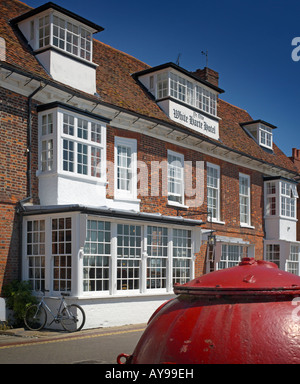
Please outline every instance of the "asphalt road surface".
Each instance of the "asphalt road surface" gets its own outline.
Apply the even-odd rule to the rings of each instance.
[[[84,330],[74,334],[65,333],[46,335],[42,337],[21,337],[6,335],[0,335],[0,364],[116,364],[116,358],[120,353],[132,354],[136,345],[144,330],[145,324],[118,328],[105,328],[97,330]]]

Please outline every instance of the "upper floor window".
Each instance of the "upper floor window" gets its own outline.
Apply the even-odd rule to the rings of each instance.
[[[178,153],[172,151],[168,151],[168,201],[172,203],[183,205],[184,203],[184,156]]]
[[[199,85],[197,82],[179,75],[171,71],[169,72],[164,72],[157,74],[157,79],[156,98],[161,99],[169,96],[203,111],[213,116],[217,116],[217,93],[210,90],[204,86]],[[153,76],[152,81],[153,83]]]
[[[296,218],[296,199],[298,196],[296,185],[281,181],[281,215],[287,217]]]
[[[251,225],[251,218],[250,197],[250,178],[248,175],[240,174],[239,177],[239,186],[240,208],[240,223],[246,225]]]
[[[124,198],[127,199],[135,199],[137,196],[137,142],[135,139],[131,139],[116,137],[115,140],[115,198],[120,199]]]
[[[297,186],[294,184],[279,178],[278,179],[265,182],[265,212],[267,216],[273,216],[278,215],[282,217],[289,218],[296,218],[296,200],[298,197]]]
[[[259,130],[259,144],[267,148],[272,149],[273,147],[273,138],[272,129],[266,126],[261,124]]]
[[[207,166],[207,206],[209,218],[216,221],[220,220],[220,167],[216,165],[208,163]]]
[[[40,148],[40,163],[39,167],[40,173],[49,172],[55,172],[68,174],[82,177],[105,180],[106,176],[105,152],[106,142],[105,127],[102,122],[91,117],[60,108],[55,108],[39,113]]]
[[[272,181],[266,183],[266,214],[270,216],[272,216],[276,215],[276,182]]]
[[[241,124],[256,141],[260,146],[268,149],[271,150],[273,149],[273,131],[276,127],[273,125],[265,122],[261,120],[254,120],[256,121],[252,121]]]
[[[38,19],[38,49],[47,47],[51,45],[90,62],[92,59],[92,32],[82,26],[55,14],[50,13],[50,14],[43,16]],[[32,23],[32,28],[34,28],[34,23]],[[30,33],[34,36],[34,32]]]

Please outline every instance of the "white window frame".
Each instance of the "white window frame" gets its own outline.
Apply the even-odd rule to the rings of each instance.
[[[36,18],[36,24],[37,26],[35,35],[36,37],[36,51],[43,50],[51,46],[66,53],[71,56],[75,57],[88,62],[92,62],[93,52],[93,30],[77,21],[67,16],[54,11],[46,13]],[[62,22],[60,26],[54,25],[54,18],[58,18]],[[54,36],[54,28],[58,28],[58,36]],[[58,43],[54,43],[54,39],[58,39]],[[74,30],[77,29],[77,34]]]
[[[277,193],[278,183],[275,179],[274,181],[269,181],[265,182],[265,215],[268,216],[274,216],[278,215],[277,210],[277,204],[278,198]]]
[[[282,181],[280,183],[280,213],[281,217],[291,218],[292,219],[296,219],[297,217],[297,202],[298,194],[296,185],[293,184],[288,182]]]
[[[184,206],[185,185],[184,184],[184,155],[173,151],[168,149],[167,154],[167,160],[168,168],[167,172],[168,192],[168,204],[178,206]],[[179,186],[180,192],[178,193],[171,191],[170,186],[174,185],[172,189],[176,189],[176,185]],[[172,174],[170,174],[178,171],[179,175],[180,176]],[[176,159],[174,163],[174,160],[170,162],[171,157]],[[173,198],[182,200],[181,201],[171,200]]]
[[[199,228],[167,224],[102,217],[93,215],[87,215],[77,212],[67,212],[62,214],[54,213],[24,217],[23,222],[23,250],[22,279],[29,280],[30,275],[35,289],[44,288],[50,291],[50,296],[60,296],[59,288],[68,290],[70,294],[80,298],[114,297],[173,294],[173,286],[175,282],[184,283],[194,278],[195,274],[195,253],[200,249],[200,232]],[[117,289],[118,275],[118,262],[125,260],[127,264],[127,270],[138,283],[138,289],[133,285],[121,286],[131,281],[122,281],[120,287],[120,274],[119,278],[119,287],[124,289]],[[140,227],[140,233],[118,236],[118,225],[135,228]],[[155,230],[158,237],[163,234],[163,240],[149,236],[148,226]],[[152,280],[148,276],[149,268],[152,273]],[[134,261],[136,265],[131,268],[131,261]],[[156,264],[159,259],[166,262]],[[36,224],[27,225],[28,221]],[[137,275],[132,275],[134,268]],[[138,236],[139,242],[134,241]],[[102,227],[97,226],[101,223]]]
[[[59,107],[56,107],[51,109],[39,112],[39,163],[37,176],[51,174],[57,174],[79,179],[86,181],[91,181],[99,183],[106,183],[106,126],[102,121],[88,115]],[[68,153],[73,153],[72,162],[73,165],[72,170],[68,169],[64,169],[64,162],[69,160],[63,157],[67,155],[66,145],[68,144]],[[52,114],[51,128],[47,128],[43,121],[45,121],[44,117]],[[64,116],[70,116],[75,125],[69,125],[64,127]],[[79,125],[80,121],[87,121],[87,131]],[[86,166],[87,172],[80,173],[80,164]],[[81,153],[80,148],[85,149],[87,153]],[[95,159],[101,163],[95,166]],[[97,133],[95,128],[97,126]],[[93,155],[95,158],[93,162]]]
[[[117,200],[136,200],[137,198],[137,139],[132,139],[120,137],[115,137],[114,160],[114,198]],[[118,147],[125,147],[129,149],[131,153],[131,158],[130,167],[128,170],[130,179],[129,180],[129,187],[127,190],[118,188],[118,168],[119,170],[118,161]]]
[[[251,183],[250,176],[242,173],[239,173],[239,194],[240,216],[240,225],[243,226],[251,226]],[[241,192],[241,188],[245,187],[243,186],[245,180],[247,181],[246,192],[246,193]],[[247,218],[247,221],[242,219],[245,214]],[[246,207],[246,212],[242,211],[242,207]]]
[[[290,247],[290,253],[287,260],[286,261],[286,270],[287,272],[292,273],[298,276],[300,275],[300,262],[299,245],[291,244]]]
[[[219,262],[217,264],[217,270],[224,269],[232,267],[237,266],[243,257],[247,257],[248,253],[248,246],[230,243],[223,243],[225,244],[221,244],[221,254]]]
[[[259,131],[259,143],[260,145],[269,149],[273,149],[273,136],[272,129],[262,124],[260,124],[258,129]]]
[[[281,261],[280,258],[281,249],[281,245],[277,243],[269,243],[271,244],[266,244],[266,261],[268,261],[274,263],[280,268]]]
[[[208,220],[210,220],[218,222],[220,221],[220,166],[207,162],[207,202],[208,216]],[[214,175],[213,178],[216,179],[216,186],[210,185],[209,184],[209,173],[209,169],[211,169],[217,173],[215,178]],[[212,197],[215,201],[215,202],[214,206],[210,210],[209,201],[209,189],[211,189],[215,194],[216,195]]]
[[[174,71],[167,71],[156,74],[156,99],[158,100],[171,97],[181,102],[196,108],[206,113],[215,117],[217,116],[217,93],[215,93],[210,89],[188,77]]]

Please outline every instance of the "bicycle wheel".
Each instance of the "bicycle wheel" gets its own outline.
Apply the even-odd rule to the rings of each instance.
[[[45,325],[47,320],[47,315],[45,309],[41,306],[35,305],[31,305],[27,310],[24,319],[25,325],[31,330],[38,330],[42,329]]]
[[[69,332],[75,332],[81,330],[85,323],[85,315],[84,310],[78,305],[76,304],[72,304],[67,306],[62,312],[62,314],[61,323],[64,329]]]

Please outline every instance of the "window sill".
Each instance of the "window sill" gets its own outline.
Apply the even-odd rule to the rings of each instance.
[[[118,196],[113,199],[116,202],[127,202],[140,203],[141,201],[140,199],[131,197],[121,197]]]
[[[255,227],[247,224],[240,223],[240,227],[245,228],[251,229],[255,229]]]
[[[216,219],[210,219],[208,216],[207,221],[210,222],[217,224],[224,225],[226,224],[225,221],[223,221]]]
[[[73,296],[73,298],[80,299],[84,300],[84,299],[88,300],[99,299],[112,299],[127,298],[125,297],[131,298],[135,297],[137,298],[141,297],[164,296],[174,296],[174,292],[172,291],[166,292],[162,292],[160,289],[157,293],[153,290],[148,292],[142,293],[136,291],[130,292],[122,292],[114,294],[100,294],[102,293],[96,294],[91,292],[91,294],[85,293],[81,295],[75,296]]]
[[[167,205],[169,206],[176,207],[184,209],[188,209],[189,207],[190,206],[186,206],[186,205],[171,201],[168,200],[168,201]]]

